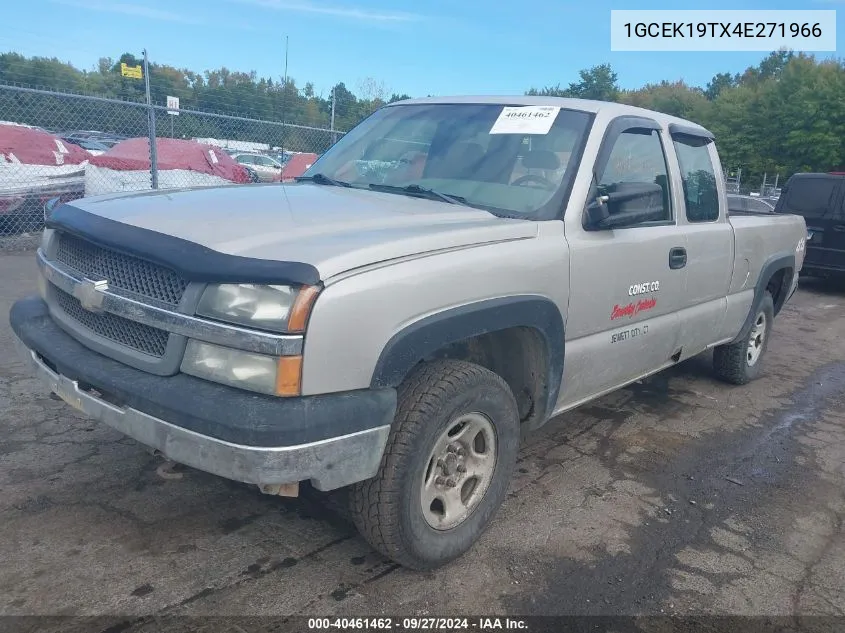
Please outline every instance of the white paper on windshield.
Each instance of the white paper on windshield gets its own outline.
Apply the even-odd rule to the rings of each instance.
[[[208,154],[209,154],[211,162],[214,164],[218,164],[219,161],[214,151],[215,150],[209,150]]]
[[[60,153],[64,154],[68,154],[70,152],[69,151],[65,146],[59,139],[55,139],[55,142],[57,146]]]
[[[60,152],[54,151],[53,153],[56,161],[56,165],[63,165],[64,163],[64,156],[65,155]]]
[[[489,133],[494,134],[548,134],[560,109],[560,106],[520,106],[518,107],[504,107]]]

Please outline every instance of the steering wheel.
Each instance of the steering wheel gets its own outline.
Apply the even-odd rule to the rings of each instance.
[[[543,177],[538,175],[528,174],[517,179],[510,184],[516,186],[521,186],[522,183],[533,182],[542,186],[548,189],[554,188],[555,184]]]

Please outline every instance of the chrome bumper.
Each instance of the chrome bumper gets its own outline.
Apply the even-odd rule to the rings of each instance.
[[[384,426],[312,443],[285,447],[257,447],[234,444],[188,430],[128,407],[117,407],[80,388],[77,382],[53,371],[13,333],[15,344],[21,356],[35,374],[53,392],[74,408],[149,447],[159,451],[170,460],[228,479],[264,487],[310,480],[317,490],[327,491],[370,478],[376,474],[387,439],[390,426]]]

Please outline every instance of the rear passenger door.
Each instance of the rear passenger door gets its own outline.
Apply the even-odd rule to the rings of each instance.
[[[717,154],[712,137],[694,128],[673,125],[669,127],[680,173],[679,224],[686,236],[687,249],[686,282],[680,307],[680,342],[683,349],[681,358],[686,358],[701,352],[718,339],[727,308],[727,298],[733,273],[734,251],[733,229],[727,219],[728,209],[722,207],[722,190],[724,186]],[[748,200],[744,199],[744,208],[748,210]]]
[[[832,211],[831,226],[831,231],[829,235],[830,247],[845,254],[845,179],[841,179],[839,184],[838,191],[838,202],[834,206]],[[845,266],[845,256],[841,261],[844,268]]]
[[[825,174],[804,176],[788,183],[782,194],[783,202],[779,204],[779,209],[804,217],[808,233],[804,266],[821,270],[829,269],[834,270],[845,268],[845,188],[843,184],[845,179]]]
[[[826,266],[839,270],[845,269],[845,178],[832,179],[828,181],[836,184],[830,197],[827,210],[822,219],[821,225],[822,233],[818,238],[815,234],[809,243],[815,247],[819,241],[823,255],[823,262]],[[808,219],[804,219],[809,228],[813,223]]]
[[[677,227],[672,201],[671,172],[666,150],[667,137],[656,122],[646,118],[624,116],[611,122],[599,149],[594,167],[597,187],[591,191],[590,198],[599,190],[610,190],[623,183],[659,184],[664,192],[659,203],[663,219],[620,228],[588,231],[583,224],[583,210],[579,208],[577,217],[566,216],[566,236],[570,251],[570,296],[566,332],[566,358],[559,408],[573,406],[593,396],[610,390],[669,364],[675,351],[679,332],[678,312],[684,297],[684,234]]]

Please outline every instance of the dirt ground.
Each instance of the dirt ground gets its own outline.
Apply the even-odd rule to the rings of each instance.
[[[187,469],[170,470],[135,442],[78,415],[26,374],[14,353],[7,317],[12,300],[36,291],[32,254],[0,255],[0,614],[119,615],[130,619],[152,614],[276,615],[627,614],[845,615],[845,290],[807,280],[776,321],[763,377],[746,387],[730,387],[712,380],[706,355],[558,418],[526,441],[508,499],[488,532],[467,556],[443,569],[423,574],[402,570],[373,552],[329,501],[312,496],[293,500],[264,496],[254,489]]]

